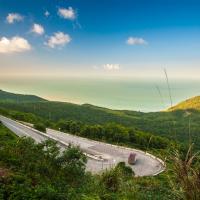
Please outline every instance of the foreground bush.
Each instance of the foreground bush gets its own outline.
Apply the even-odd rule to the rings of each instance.
[[[2,194],[4,198],[3,199],[47,199],[68,199],[69,196],[79,196],[79,191],[84,185],[84,183],[87,179],[85,172],[86,157],[79,149],[71,146],[67,149],[61,153],[55,142],[51,141],[46,141],[40,144],[35,144],[33,140],[28,138],[29,139],[18,139],[18,141],[10,144],[5,144],[0,150],[0,163],[3,163],[4,167],[12,170],[12,172],[9,177],[5,179],[1,176],[0,184],[3,188]]]

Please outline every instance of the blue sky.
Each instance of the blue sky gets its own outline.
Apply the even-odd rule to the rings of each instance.
[[[173,76],[188,77],[198,77],[200,61],[200,1],[188,0],[110,0],[36,0],[32,1],[22,0],[0,0],[0,68],[3,75],[10,75],[14,76],[25,75],[38,75],[42,76],[53,75],[61,76],[65,75],[92,76],[134,76],[138,77],[159,76],[164,66]]]

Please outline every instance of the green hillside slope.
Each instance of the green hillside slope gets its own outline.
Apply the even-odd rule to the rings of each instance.
[[[186,110],[191,109],[196,110],[200,110],[200,96],[196,96],[194,97],[193,97],[182,102],[181,102],[175,106],[169,109],[170,111],[175,110]]]
[[[46,100],[37,96],[32,95],[28,95],[16,94],[8,92],[1,90],[0,91],[0,101],[9,102],[17,103],[22,102],[37,102],[46,101]]]

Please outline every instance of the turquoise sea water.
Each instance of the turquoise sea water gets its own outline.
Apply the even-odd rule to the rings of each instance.
[[[51,100],[64,101],[81,104],[86,103],[116,109],[121,109],[138,110],[146,112],[163,110],[170,106],[170,100],[168,92],[167,85],[165,80],[138,80],[131,79],[125,80],[114,79],[70,78],[44,78],[46,79],[38,78],[0,78],[0,89],[16,93],[31,94],[37,95]],[[170,80],[170,84],[173,103],[174,104],[193,96],[200,95],[200,80]]]

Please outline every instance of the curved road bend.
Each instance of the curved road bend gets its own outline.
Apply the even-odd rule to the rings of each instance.
[[[0,119],[4,125],[20,137],[24,136],[33,138],[38,143],[50,138],[61,143],[61,146],[67,146],[67,144],[72,144],[81,148],[83,152],[84,152],[88,155],[87,170],[96,173],[103,170],[116,166],[116,164],[120,162],[124,162],[131,167],[137,176],[147,176],[156,175],[160,173],[165,170],[164,162],[161,160],[151,155],[139,150],[113,145],[88,139],[57,131],[51,129],[47,129],[47,133],[45,134],[27,126],[15,121],[5,117],[1,116],[0,115]],[[130,153],[136,153],[137,157],[137,161],[136,164],[131,166],[127,163],[128,157]]]

